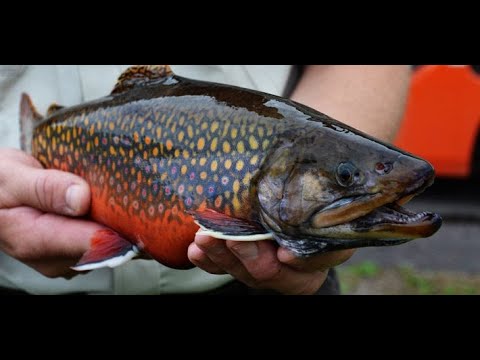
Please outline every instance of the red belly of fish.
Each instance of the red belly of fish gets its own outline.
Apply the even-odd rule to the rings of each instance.
[[[91,218],[96,221],[105,225],[116,231],[126,239],[138,246],[142,251],[161,263],[169,267],[179,269],[187,269],[193,267],[187,256],[188,247],[193,241],[196,233],[199,228],[194,222],[193,218],[180,209],[176,211],[175,221],[168,221],[169,217],[173,210],[169,208],[168,204],[162,204],[164,209],[164,217],[149,218],[147,215],[148,210],[140,208],[138,214],[133,214],[133,209],[130,207],[126,209],[112,201],[106,191],[102,194],[92,186]]]

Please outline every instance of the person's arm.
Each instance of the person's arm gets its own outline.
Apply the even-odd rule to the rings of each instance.
[[[393,141],[404,113],[411,75],[411,67],[406,65],[377,65],[373,66],[361,65],[311,65],[306,68],[302,78],[293,93],[291,99],[316,109],[330,116],[355,128],[380,139],[389,142]]]
[[[392,141],[398,128],[404,111],[410,78],[410,70],[408,66],[361,66],[313,65],[306,68],[301,80],[292,94],[292,99],[318,110],[358,129],[386,141]],[[252,287],[276,290],[286,294],[312,294],[318,291],[325,280],[329,269],[349,259],[353,253],[353,249],[322,254],[305,259],[295,257],[292,253],[282,247],[278,248],[271,242],[264,241],[256,242],[246,242],[224,241],[205,236],[198,236],[189,248],[189,257],[193,263],[208,272],[217,274],[229,273],[239,280]]]

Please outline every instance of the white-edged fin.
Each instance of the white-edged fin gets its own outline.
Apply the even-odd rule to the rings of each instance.
[[[107,267],[114,268],[123,264],[133,259],[138,256],[139,256],[140,252],[136,246],[133,246],[132,249],[125,254],[117,257],[108,259],[100,262],[93,263],[89,263],[77,266],[72,267],[70,268],[76,271],[87,271]]]
[[[226,234],[213,230],[204,228],[201,224],[196,221],[194,222],[201,227],[196,234],[201,235],[210,236],[214,238],[226,240],[243,241],[252,241],[269,240],[273,240],[273,234],[269,233],[259,234],[247,235],[241,234],[243,235],[234,235]]]
[[[200,228],[196,234],[207,235],[219,239],[241,241],[248,241],[269,240],[273,239],[273,235],[264,228],[260,223],[250,220],[236,218],[210,209],[206,209],[202,211],[193,211],[189,212],[193,217],[195,222]]]
[[[112,268],[123,264],[140,255],[140,251],[134,244],[123,238],[117,233],[110,229],[100,229],[93,234],[91,239],[90,248],[82,257],[72,269],[78,271],[84,271],[106,267]]]

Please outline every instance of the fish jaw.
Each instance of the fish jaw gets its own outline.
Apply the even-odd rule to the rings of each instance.
[[[398,240],[402,239],[409,240],[417,238],[424,238],[429,237],[436,233],[441,226],[442,222],[442,218],[436,213],[426,212],[414,213],[394,203],[379,208],[367,215],[356,220],[352,225],[352,230],[360,235],[365,234],[371,238],[375,238],[382,239],[388,242],[388,240]]]

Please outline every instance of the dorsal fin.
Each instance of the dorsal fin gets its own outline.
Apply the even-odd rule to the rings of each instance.
[[[52,103],[47,110],[46,115],[48,117],[55,112],[65,107],[60,105],[59,105],[56,103]]]
[[[138,87],[144,86],[153,81],[158,81],[159,79],[166,78],[174,74],[173,73],[169,65],[136,65],[128,68],[120,75],[114,88],[112,94],[120,93],[133,88]]]
[[[20,106],[20,138],[21,146],[22,150],[28,153],[32,152],[31,151],[31,145],[33,130],[35,127],[35,123],[43,119],[43,117],[38,113],[33,104],[28,94],[22,93],[21,97]]]

